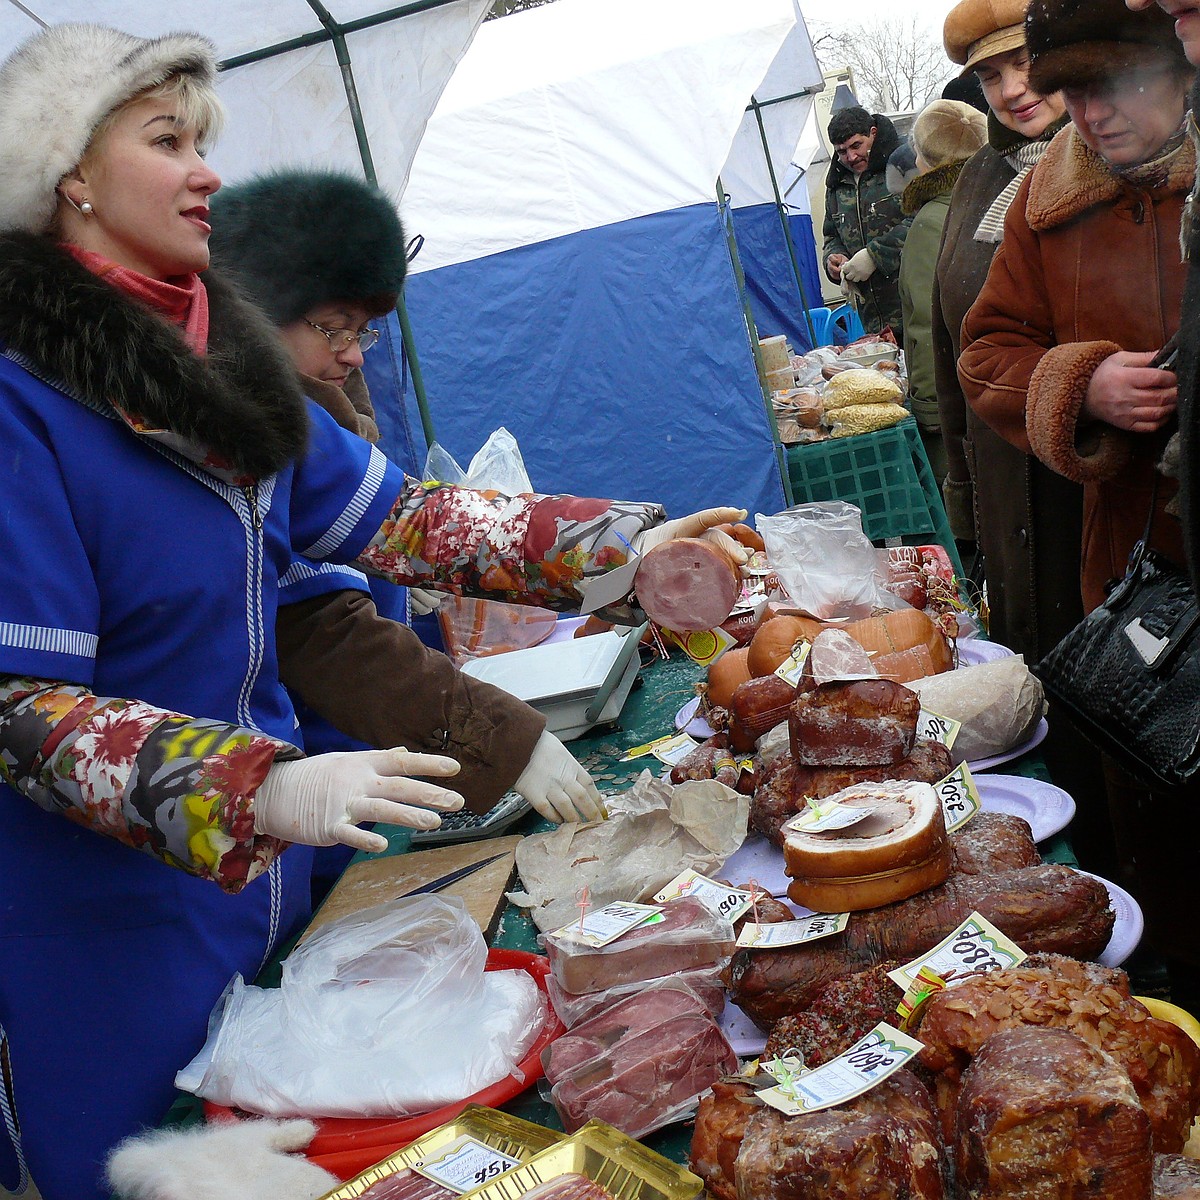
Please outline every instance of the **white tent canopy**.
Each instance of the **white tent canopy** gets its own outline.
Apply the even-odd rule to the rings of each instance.
[[[795,28],[798,16],[794,0],[561,0],[484,26],[442,97],[414,164],[404,207],[406,219],[427,243],[413,270],[426,271],[624,220],[713,200],[715,185],[751,96]]]
[[[336,30],[344,32],[349,66],[377,179],[383,188],[399,199],[428,117],[489,6],[489,0],[454,0],[434,7],[369,0],[325,0],[324,4],[295,0],[192,0],[187,6],[127,0],[0,0],[0,51],[5,55],[43,25],[76,20],[107,25],[141,36],[155,36],[182,29],[203,33],[215,43],[220,60],[232,63],[220,78],[219,91],[230,112],[226,132],[211,158],[216,171],[230,182],[281,165],[321,165],[361,173],[363,167],[344,75],[330,33],[318,12],[325,12]],[[257,61],[240,63],[236,60],[299,41],[291,48]]]

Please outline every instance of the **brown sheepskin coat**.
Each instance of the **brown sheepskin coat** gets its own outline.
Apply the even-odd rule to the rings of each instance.
[[[1195,172],[1195,153],[1187,141],[1172,161],[1166,182],[1152,191],[1135,188],[1118,179],[1069,124],[1053,141],[1042,160],[1024,182],[1008,212],[1004,237],[983,289],[963,322],[959,377],[967,400],[979,416],[1011,443],[1033,453],[1055,471],[1084,485],[1084,517],[1081,574],[1083,605],[1088,612],[1104,599],[1106,582],[1123,574],[1128,554],[1144,528],[1156,464],[1164,439],[1156,435],[1132,435],[1079,415],[1092,374],[1103,360],[1119,350],[1156,351],[1177,329],[1185,275],[1178,244],[1181,209]],[[1177,562],[1184,561],[1179,521],[1160,512],[1176,490],[1172,481],[1161,481],[1153,544]]]

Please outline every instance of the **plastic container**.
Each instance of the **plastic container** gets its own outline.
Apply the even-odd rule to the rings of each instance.
[[[537,1155],[527,1163],[468,1194],[472,1200],[515,1200],[566,1175],[581,1175],[598,1185],[614,1200],[692,1200],[704,1189],[702,1180],[684,1167],[672,1162],[601,1121],[592,1121],[573,1136]]]
[[[538,937],[546,952],[554,978],[564,990],[576,996],[604,990],[619,985],[718,963],[733,953],[734,937],[732,925],[689,896],[659,907],[664,916],[661,921],[639,925],[608,944],[598,948],[573,940],[570,926]]]
[[[546,1024],[519,1065],[520,1079],[514,1074],[458,1102],[420,1115],[401,1118],[316,1118],[318,1131],[306,1152],[307,1158],[344,1180],[349,1179],[425,1134],[453,1119],[470,1104],[498,1106],[515,1097],[542,1077],[541,1053],[550,1042],[566,1029],[548,1004]],[[492,948],[488,952],[485,970],[525,969],[534,979],[541,991],[545,992],[549,966],[546,957],[522,951]],[[211,1121],[238,1119],[242,1114],[227,1107],[204,1102],[205,1117]]]
[[[700,998],[714,1017],[719,1017],[725,1008],[726,992],[720,976],[721,964],[714,964],[661,977],[619,984],[599,992],[577,995],[564,991],[552,975],[546,979],[547,994],[556,1013],[570,1030],[629,996],[650,988],[680,984],[690,987]]]
[[[324,1196],[320,1200],[374,1200],[371,1189],[406,1172],[463,1136],[467,1136],[523,1163],[549,1147],[562,1141],[564,1135],[520,1118],[479,1105],[468,1105],[459,1116],[424,1135]],[[442,1189],[450,1199],[457,1194],[448,1189]]]
[[[575,1131],[591,1119],[603,1120],[636,1139],[684,1117],[713,1082],[737,1070],[738,1059],[721,1029],[691,990],[677,987],[645,991],[605,1011],[560,1040],[561,1054],[551,1047],[545,1059],[554,1073],[551,1100],[567,1131]]]

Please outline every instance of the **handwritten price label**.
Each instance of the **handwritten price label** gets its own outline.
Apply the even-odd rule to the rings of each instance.
[[[981,808],[981,801],[968,766],[965,761],[933,787],[941,801],[947,833],[952,832],[969,822]]]
[[[666,903],[688,895],[697,899],[716,915],[732,922],[737,920],[752,906],[753,896],[751,892],[731,887],[689,869],[684,871],[652,898],[658,903]]]
[[[850,827],[861,822],[873,813],[873,809],[843,804],[833,800],[819,801],[810,797],[806,799],[806,808],[783,825],[785,830],[809,833],[827,832]]]
[[[847,927],[850,913],[831,914],[817,913],[792,921],[761,924],[747,922],[739,933],[736,945],[745,948],[764,949],[781,948],[798,945],[842,932]]]
[[[659,758],[663,754],[684,756],[699,744],[685,733],[680,732],[658,738],[650,742],[630,748],[619,761],[626,762],[651,754]]]
[[[770,1073],[781,1080],[778,1085],[757,1092],[758,1098],[790,1116],[836,1106],[862,1094],[902,1067],[923,1048],[923,1044],[883,1021],[841,1055],[811,1071],[793,1070],[789,1059],[775,1060],[770,1064]]]
[[[475,1188],[520,1165],[520,1160],[505,1154],[467,1135],[462,1135],[433,1156],[413,1166],[414,1170],[460,1195]]]
[[[917,726],[917,736],[942,743],[950,750],[954,743],[961,728],[961,722],[926,710],[920,709]]]
[[[582,923],[575,921],[553,932],[550,936],[575,942],[595,948],[603,947],[640,925],[662,921],[665,917],[658,907],[628,902],[614,902],[604,907],[585,914]]]
[[[890,972],[889,977],[906,993],[910,988],[923,967],[948,982],[963,976],[1016,966],[1027,957],[1026,953],[977,912],[973,912],[963,923],[926,954]]]

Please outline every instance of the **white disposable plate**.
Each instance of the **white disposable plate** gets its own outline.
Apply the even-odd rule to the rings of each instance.
[[[1061,788],[1041,780],[1000,774],[981,775],[975,782],[984,810],[1017,816],[1027,821],[1032,829],[1034,840],[1040,842],[1054,835],[1066,827],[1074,815],[1076,806],[1071,796]]]
[[[970,666],[977,665],[1013,655],[1014,651],[998,643],[978,638],[966,638],[957,640],[959,666]]]
[[[1132,953],[1140,942],[1144,927],[1143,914],[1136,900],[1127,892],[1112,882],[1090,872],[1080,871],[1102,883],[1108,891],[1111,905],[1114,910],[1116,918],[1112,935],[1108,944],[1098,959],[1103,966],[1119,967]]]
[[[697,712],[700,702],[700,697],[696,697],[682,706],[675,716],[675,727],[677,731],[686,732],[691,736],[705,741],[716,733],[703,716],[698,716]]]
[[[968,766],[973,773],[978,773],[1017,759],[1040,745],[1048,733],[1048,723],[1043,717],[1028,740],[1001,753],[968,762]]]
[[[784,862],[781,850],[760,834],[751,832],[741,846],[726,862],[720,873],[720,877],[735,885],[755,882],[772,896],[784,897],[790,881],[784,872]]]

